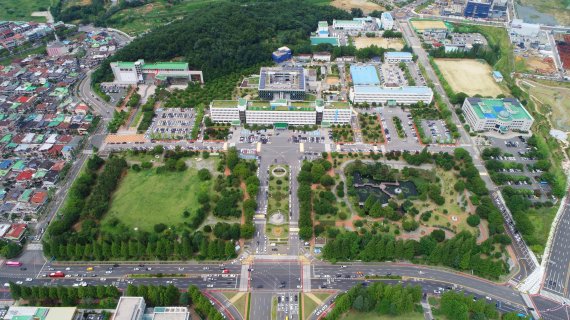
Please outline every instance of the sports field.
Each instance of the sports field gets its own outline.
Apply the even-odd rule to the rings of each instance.
[[[422,32],[427,29],[442,29],[447,28],[444,22],[440,20],[410,20],[412,25],[416,31],[421,32]]]
[[[500,86],[494,80],[491,75],[492,71],[491,67],[485,61],[470,59],[434,59],[441,72],[455,93],[463,92],[470,96],[478,94],[485,96],[490,96],[495,97],[503,92]]]
[[[375,45],[382,48],[390,49],[401,50],[404,46],[402,39],[394,38],[389,38],[375,37],[371,38],[367,37],[355,37],[353,39],[355,47],[358,49],[366,48]]]
[[[158,174],[152,169],[137,172],[130,170],[122,180],[117,190],[113,195],[110,210],[103,220],[103,224],[113,217],[117,218],[129,227],[150,231],[156,223],[164,223],[170,226],[175,226],[189,219],[183,216],[183,211],[188,210],[192,215],[199,206],[197,198],[197,194],[201,192],[210,192],[212,185],[211,181],[201,182],[197,175],[197,169],[189,168],[183,172],[167,172]]]
[[[364,13],[368,13],[375,10],[385,10],[383,6],[377,4],[371,1],[365,0],[333,0],[330,4],[333,6],[346,11],[349,11],[353,8],[358,8],[362,9]]]

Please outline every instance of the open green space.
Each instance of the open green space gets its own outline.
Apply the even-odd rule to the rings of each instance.
[[[183,172],[165,172],[158,175],[155,170],[145,170],[138,172],[130,170],[122,180],[117,190],[112,198],[110,210],[103,220],[103,224],[113,218],[117,218],[128,226],[149,232],[155,224],[166,222],[170,225],[178,225],[185,219],[182,213],[186,210],[193,213],[198,206],[197,194],[201,192],[210,192],[212,185],[211,181],[200,181],[197,175],[197,169],[189,168]]]
[[[308,295],[303,294],[304,303],[303,312],[303,319],[309,319],[309,318],[311,314],[318,306],[318,305],[314,300],[307,296]]]
[[[46,20],[43,16],[37,17],[31,16],[31,13],[37,11],[47,11],[47,10],[51,3],[51,0],[2,0],[0,3],[0,20],[21,21],[29,21],[46,22]]]
[[[373,312],[363,313],[354,311],[350,311],[340,318],[346,320],[350,319],[369,320],[423,320],[425,316],[421,313],[415,312],[404,314],[405,315],[395,316],[379,315]]]
[[[317,297],[319,299],[324,302],[325,300],[331,296],[331,294],[330,293],[322,292],[316,292],[318,293],[313,293],[313,295]]]
[[[549,117],[554,129],[562,130],[566,132],[570,131],[570,113],[567,112],[570,110],[570,89],[567,88],[554,83],[546,85],[525,79],[518,81],[518,84],[529,93],[531,97],[537,105],[537,111]]]
[[[531,249],[538,254],[541,255],[547,242],[551,227],[555,216],[557,211],[557,207],[553,207],[547,208],[543,207],[541,208],[528,210],[526,214],[534,227],[533,236],[539,244],[531,246]]]
[[[239,293],[235,292],[231,291],[233,292],[222,292],[222,293],[226,298],[226,299],[230,300]]]
[[[279,212],[283,215],[285,219],[284,223],[288,221],[289,209],[289,170],[289,166],[274,165],[269,168],[270,173],[269,186],[269,194],[267,211],[267,215],[269,222],[272,214]]]
[[[109,26],[119,29],[132,35],[137,35],[155,28],[159,26],[173,21],[179,19],[196,10],[207,6],[213,3],[226,2],[223,0],[184,0],[174,4],[170,4],[166,1],[158,1],[150,3],[140,7],[124,9],[111,16],[108,20]]]
[[[246,294],[242,293],[237,293],[242,295],[233,303],[234,306],[240,314],[241,314],[243,318],[246,310],[246,299],[248,295],[246,292]]]

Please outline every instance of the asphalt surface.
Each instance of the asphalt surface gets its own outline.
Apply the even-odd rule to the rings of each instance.
[[[551,245],[545,272],[542,289],[555,294],[568,298],[570,297],[568,290],[570,279],[570,208],[566,202],[558,223],[557,223]]]

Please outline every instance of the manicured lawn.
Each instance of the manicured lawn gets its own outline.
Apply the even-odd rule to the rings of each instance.
[[[46,11],[50,4],[51,0],[2,0],[0,3],[0,20],[31,21],[46,22],[46,19],[43,17],[32,17],[31,13],[35,11]]]
[[[303,315],[303,319],[309,319],[309,317],[311,314],[318,306],[316,302],[310,298],[308,296],[304,295],[304,300]]]
[[[340,319],[345,319],[374,320],[423,320],[424,318],[423,313],[409,313],[404,315],[398,316],[391,316],[379,315],[373,312],[369,313],[362,313],[350,311]]]
[[[140,172],[129,170],[127,174],[123,179],[113,197],[109,213],[105,216],[103,223],[114,217],[131,227],[137,227],[142,230],[151,230],[155,224],[162,223],[169,225],[177,225],[188,219],[183,217],[183,211],[188,210],[192,215],[199,206],[196,195],[201,191],[209,192],[212,186],[211,181],[200,182],[196,174],[198,170],[190,168],[183,172],[169,172],[157,175],[155,170],[144,170]]]
[[[313,293],[314,297],[315,296],[319,299],[324,302],[327,298],[331,296],[331,294],[329,293]]]
[[[246,306],[246,302],[247,294],[242,293],[242,296],[236,300],[233,304],[234,306],[242,316],[243,317],[244,317],[246,310],[245,311]]]

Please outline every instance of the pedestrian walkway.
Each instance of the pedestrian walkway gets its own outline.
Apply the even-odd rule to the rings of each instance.
[[[248,291],[249,283],[249,270],[248,272],[249,265],[242,265],[240,280],[240,284],[239,289],[240,292],[246,292]]]
[[[424,317],[426,320],[430,320],[434,319],[431,311],[431,307],[427,301],[422,301],[421,303],[424,313]]]
[[[309,264],[305,264],[302,269],[303,271],[303,285],[302,283],[303,288],[303,292],[307,293],[311,291],[311,265]]]

